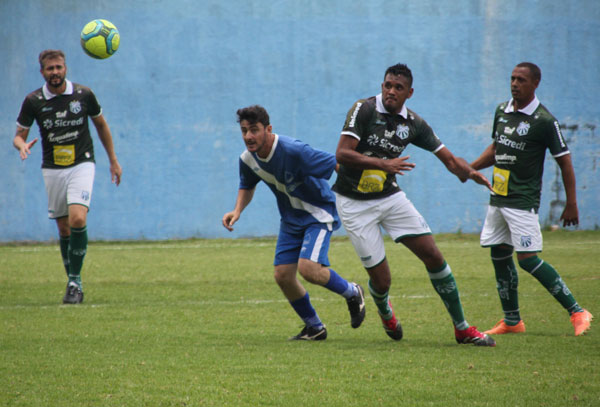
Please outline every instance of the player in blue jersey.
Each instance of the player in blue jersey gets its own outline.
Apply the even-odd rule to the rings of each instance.
[[[237,110],[237,115],[246,149],[241,155],[239,161],[240,184],[234,210],[226,213],[222,219],[223,226],[232,231],[242,212],[252,199],[257,185],[262,179],[275,195],[281,218],[274,263],[274,277],[281,290],[305,325],[301,332],[289,339],[298,340],[324,340],[327,336],[326,328],[311,304],[309,295],[297,277],[298,271],[307,282],[322,286],[346,298],[353,328],[359,328],[365,316],[364,292],[360,285],[347,281],[329,267],[328,252],[330,238],[333,231],[339,228],[340,224],[335,205],[335,197],[326,180],[330,178],[337,165],[334,155],[313,148],[303,142],[273,133],[268,113],[263,107],[256,105]]]

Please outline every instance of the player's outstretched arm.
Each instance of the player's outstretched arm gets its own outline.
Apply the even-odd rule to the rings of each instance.
[[[105,149],[110,163],[111,181],[118,186],[121,180],[122,170],[114,150],[113,141],[110,129],[102,114],[91,119],[96,128],[99,137]]]
[[[575,175],[570,154],[567,154],[560,157],[556,158],[557,163],[560,167],[564,186],[566,195],[566,204],[560,218],[563,222],[563,226],[578,225],[579,221],[578,212],[576,193],[576,184]]]
[[[24,128],[17,125],[16,133],[13,142],[14,147],[18,150],[21,158],[23,160],[27,159],[31,152],[30,150],[37,141],[38,139],[36,138],[30,142],[26,142],[29,132],[29,128]]]
[[[358,140],[351,136],[341,135],[336,152],[336,158],[337,162],[343,165],[360,169],[376,169],[381,170],[387,173],[403,175],[405,171],[409,171],[416,167],[414,163],[406,162],[410,157],[406,156],[385,160],[380,158],[367,156],[356,151]]]
[[[469,165],[465,159],[455,156],[445,147],[434,154],[442,161],[448,170],[459,178],[461,182],[465,182],[470,179],[479,184],[486,186],[489,190],[493,189],[489,181],[483,174],[477,171]]]
[[[471,163],[471,167],[476,170],[480,170],[495,165],[495,144],[491,143],[482,153],[478,158]]]
[[[226,213],[222,219],[222,223],[225,228],[230,231],[234,231],[233,226],[237,221],[240,217],[242,212],[252,199],[255,191],[255,188],[251,189],[239,189],[234,210]]]

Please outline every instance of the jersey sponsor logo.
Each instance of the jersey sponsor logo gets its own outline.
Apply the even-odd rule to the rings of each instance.
[[[48,112],[53,110],[53,108],[49,106],[45,106],[47,107],[44,107],[40,110],[43,112]]]
[[[67,111],[65,110],[61,112],[56,112],[56,118],[66,118],[67,114]]]
[[[382,149],[387,150],[394,153],[400,154],[405,148],[405,146],[399,145],[394,144],[384,137],[385,138],[380,138],[375,134],[371,134],[367,139],[367,143],[372,146],[376,146]]]
[[[508,120],[502,117],[501,116],[498,120],[499,123],[508,123]]]
[[[524,151],[526,146],[526,142],[525,141],[519,142],[517,142],[503,135],[501,135],[497,138],[496,142],[511,148],[519,150]]]
[[[405,125],[401,124],[399,124],[396,130],[396,134],[399,138],[403,140],[409,137],[409,127]]]
[[[503,154],[499,155],[495,155],[495,159],[498,164],[513,164],[517,159],[517,157],[513,155]]]
[[[386,122],[379,119],[376,119],[375,123],[373,124],[378,125],[384,125],[388,124]]]
[[[390,139],[396,134],[394,133],[396,132],[392,131],[385,130],[384,133],[384,137],[388,139]]]
[[[504,128],[504,132],[505,134],[509,134],[509,135],[513,133],[515,129],[514,127],[508,127],[508,126]]]
[[[516,130],[519,135],[519,136],[523,136],[527,135],[530,128],[530,124],[527,122],[520,122]]]
[[[532,244],[532,237],[530,236],[521,236],[520,241],[522,247],[530,247]]]
[[[562,148],[566,148],[566,144],[563,137],[558,121],[554,121],[554,126],[556,130],[560,143],[560,144]]]
[[[51,119],[47,119],[43,121],[42,125],[45,129],[49,129],[52,128],[53,124]]]
[[[71,101],[69,105],[69,109],[72,113],[77,114],[81,112],[81,110],[82,110],[80,101],[76,100],[75,101]]]
[[[349,122],[348,127],[354,127],[357,116],[361,106],[362,106],[362,103],[360,102],[359,101],[356,105],[355,109],[352,114]]]
[[[79,134],[79,133],[76,129],[76,131],[64,133],[64,134],[57,136],[53,133],[49,133],[48,136],[48,141],[54,143],[59,143],[73,140],[77,138]]]
[[[79,126],[83,124],[84,122],[84,118],[83,116],[78,119],[69,120],[57,119],[54,122],[53,126],[56,127],[64,127]],[[50,127],[46,127],[51,129],[52,125],[51,124]]]

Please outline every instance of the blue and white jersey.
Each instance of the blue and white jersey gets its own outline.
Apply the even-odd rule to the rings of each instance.
[[[241,154],[239,163],[240,189],[253,189],[261,180],[265,182],[276,196],[278,207],[281,217],[281,228],[287,231],[296,232],[304,230],[308,225],[319,223],[326,225],[327,229],[331,231],[339,228],[339,220],[335,205],[335,196],[326,180],[330,178],[336,166],[336,160],[334,155],[326,152],[314,149],[307,144],[291,138],[275,134],[275,139],[269,156],[265,159],[260,158],[256,153],[251,153],[246,150]]]

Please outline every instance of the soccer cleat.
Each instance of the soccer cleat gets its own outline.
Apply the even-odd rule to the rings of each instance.
[[[303,340],[310,341],[325,340],[327,337],[327,331],[324,325],[320,328],[305,326],[299,334],[290,338],[290,340]]]
[[[496,323],[490,330],[484,331],[484,334],[497,335],[501,334],[516,333],[522,333],[526,331],[524,321],[520,320],[517,325],[512,326],[505,323],[503,319]]]
[[[593,316],[590,312],[583,308],[583,311],[574,313],[570,316],[570,319],[575,331],[575,336],[579,336],[583,334],[589,330],[592,319],[593,321]]]
[[[494,339],[486,334],[478,331],[474,325],[464,330],[459,330],[455,328],[455,335],[456,341],[460,344],[465,344],[472,343],[477,346],[488,346],[492,347],[496,346]]]
[[[358,294],[350,298],[346,299],[351,318],[351,324],[352,328],[358,328],[362,323],[365,317],[366,312],[364,296],[364,291],[362,287],[355,283],[351,283],[357,288]]]
[[[63,304],[78,304],[83,302],[84,295],[83,292],[78,284],[74,282],[69,282],[67,285],[66,292],[63,298]]]
[[[392,339],[397,341],[402,339],[403,335],[403,331],[400,322],[396,318],[394,314],[391,319],[386,320],[380,315],[384,330],[388,336]],[[391,303],[390,306],[391,308]]]

